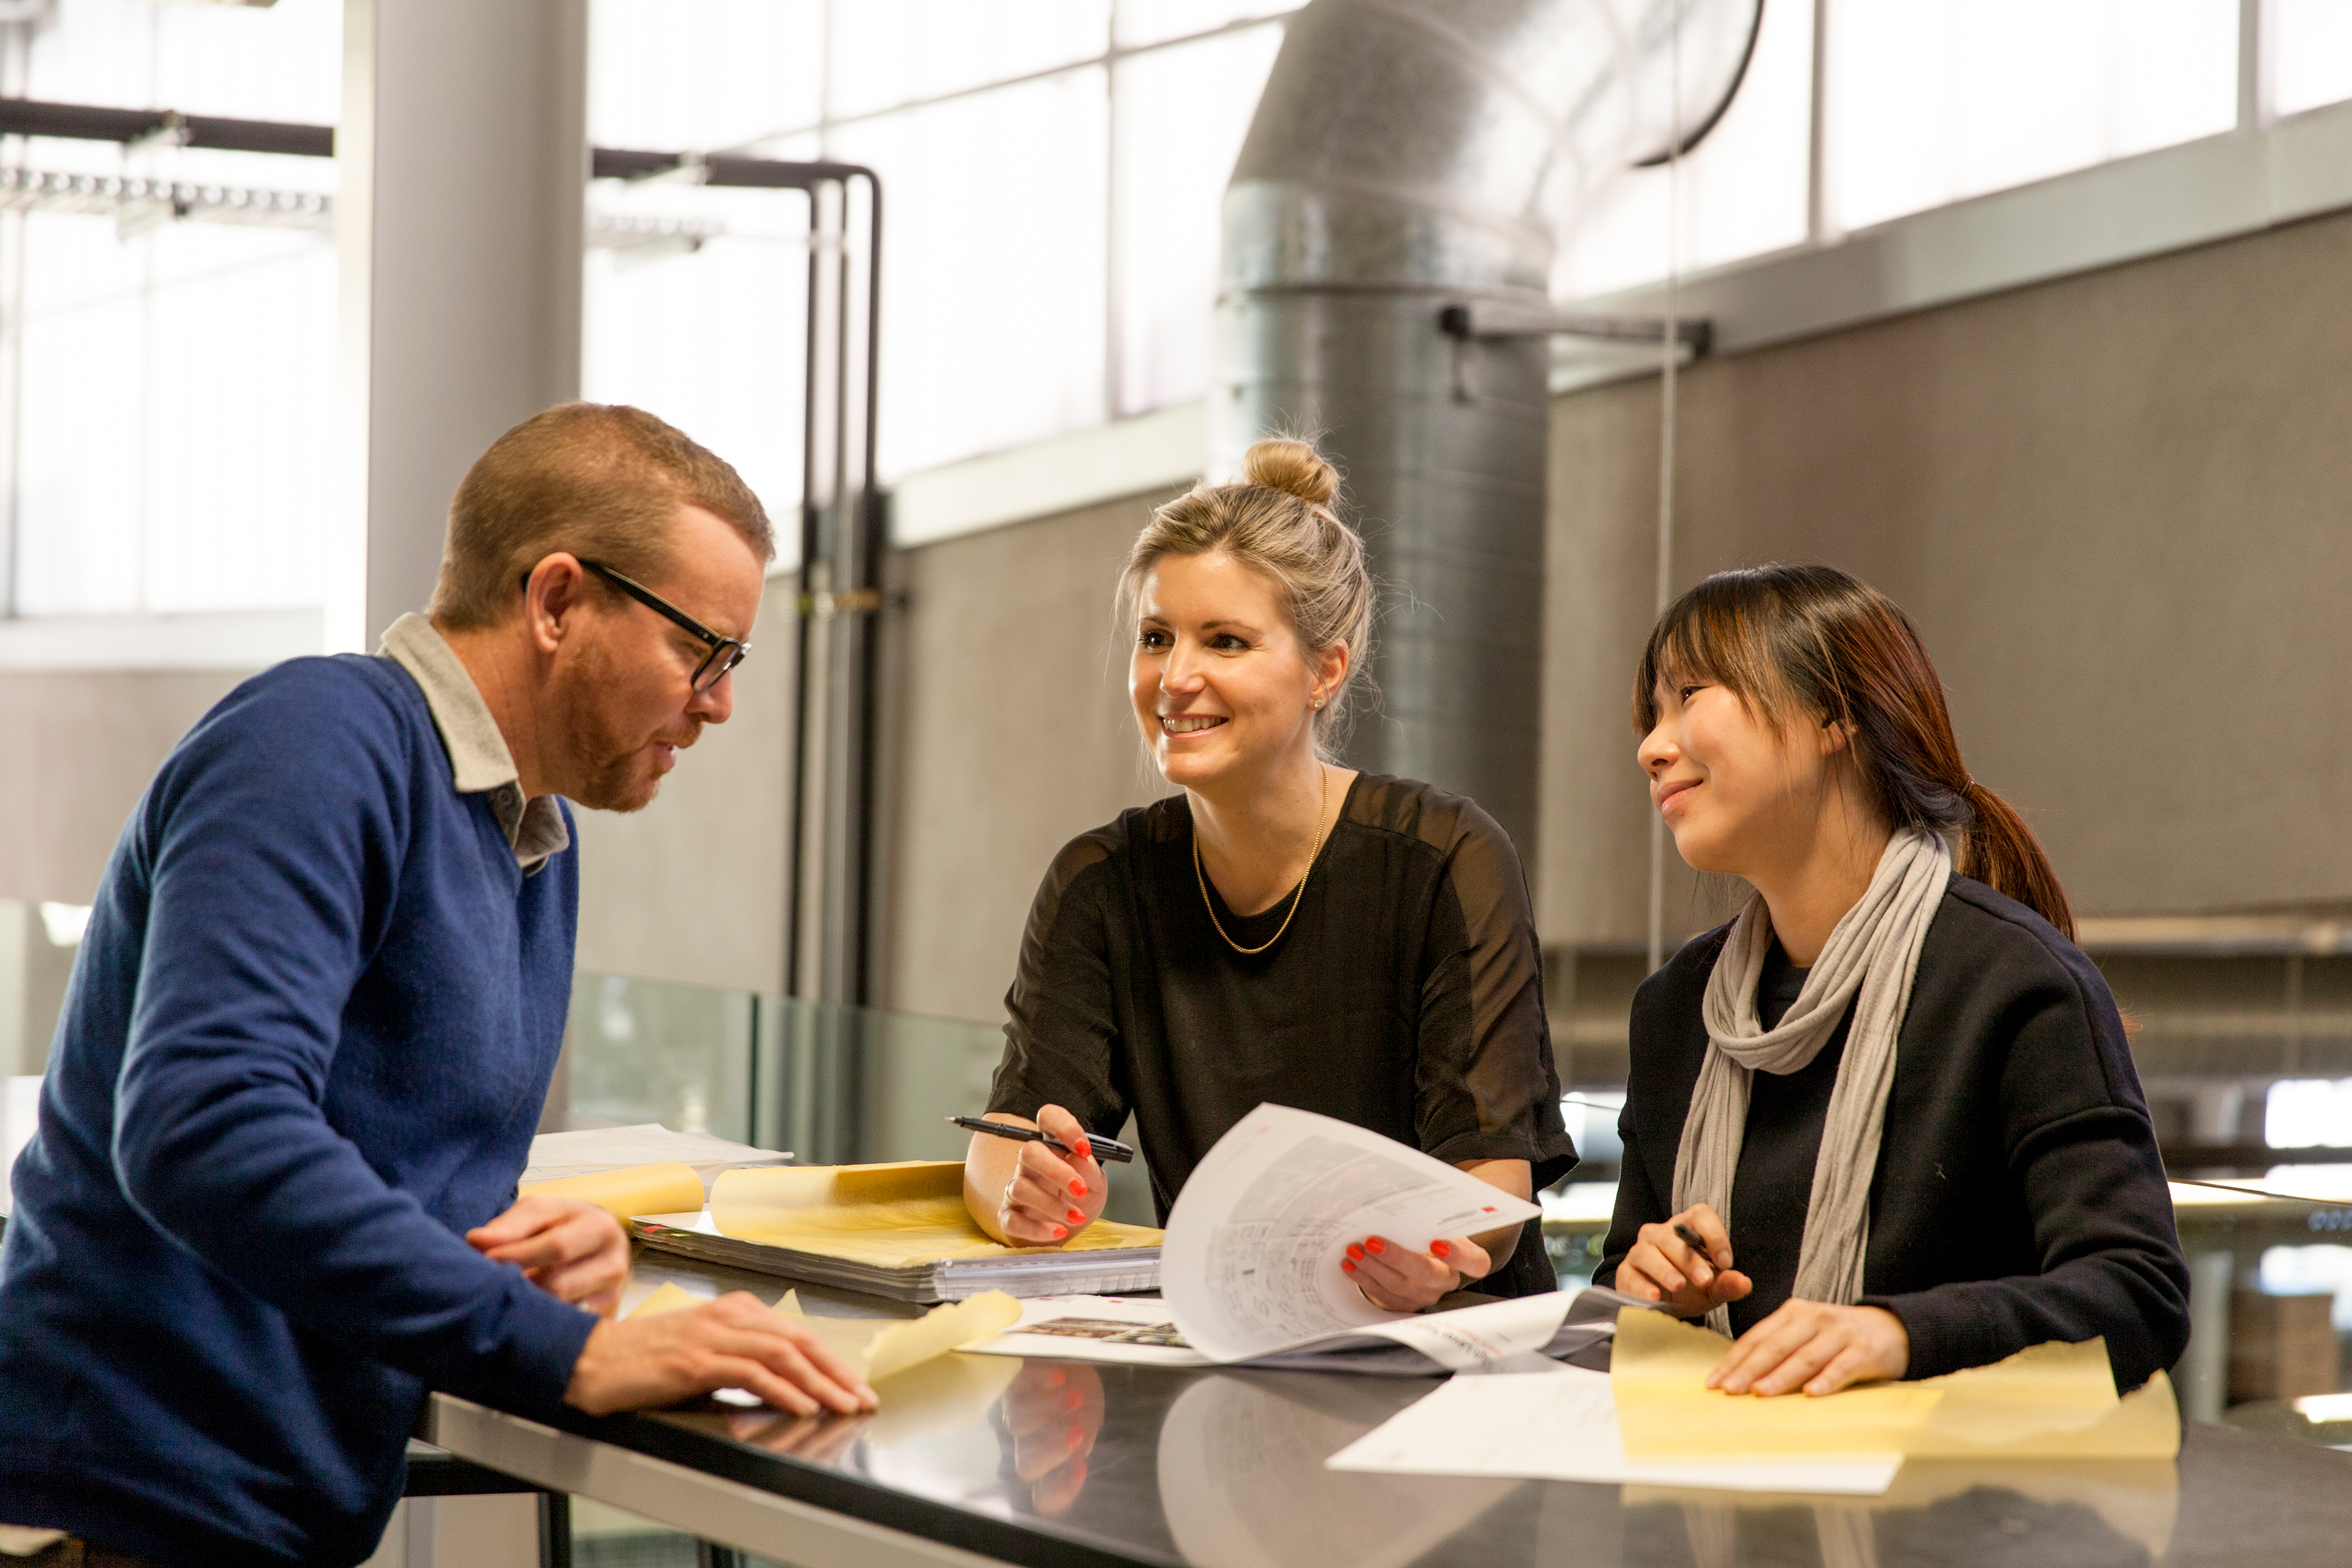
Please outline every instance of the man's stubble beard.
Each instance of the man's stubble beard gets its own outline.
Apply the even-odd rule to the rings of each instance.
[[[567,731],[573,738],[580,784],[569,795],[576,804],[593,809],[627,813],[644,809],[657,796],[662,776],[641,777],[639,771],[646,762],[645,741],[624,736],[594,695],[606,686],[607,663],[593,656],[570,696]]]

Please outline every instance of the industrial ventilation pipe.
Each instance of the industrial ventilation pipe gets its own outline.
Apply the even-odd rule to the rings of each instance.
[[[1762,0],[1314,0],[1292,19],[1225,195],[1211,473],[1233,475],[1247,443],[1276,430],[1312,432],[1340,468],[1388,597],[1370,667],[1382,700],[1357,722],[1347,752],[1353,765],[1421,778],[1476,798],[1532,858],[1537,816],[1549,341],[1447,333],[1439,320],[1449,305],[1517,307],[1538,319],[1546,312],[1558,216],[1603,175],[1685,149],[1710,129],[1738,88],[1759,25]]]

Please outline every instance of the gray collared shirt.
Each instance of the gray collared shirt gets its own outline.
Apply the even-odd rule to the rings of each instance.
[[[570,840],[561,810],[553,795],[524,799],[511,752],[466,667],[425,616],[413,613],[402,616],[386,632],[377,654],[397,662],[420,686],[452,765],[455,787],[458,794],[488,794],[496,817],[526,875],[535,872],[553,855],[569,847]]]

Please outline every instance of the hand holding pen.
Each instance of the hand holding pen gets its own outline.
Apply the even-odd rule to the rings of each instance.
[[[1619,1289],[1645,1300],[1663,1302],[1686,1317],[1698,1317],[1722,1303],[1741,1300],[1750,1293],[1753,1282],[1734,1268],[1734,1255],[1726,1226],[1711,1206],[1702,1202],[1664,1222],[1642,1226],[1635,1245],[1620,1265],[1614,1284]]]
[[[1108,1195],[1108,1180],[1082,1124],[1065,1108],[1049,1104],[1040,1109],[1034,1128],[1052,1140],[1013,1142],[1003,1136],[975,1136],[967,1164],[967,1193],[987,1201],[971,1204],[975,1216],[995,1220],[992,1230],[1010,1246],[1060,1247],[1099,1216]],[[1000,1115],[989,1120],[1013,1128],[1028,1129],[1032,1124]]]

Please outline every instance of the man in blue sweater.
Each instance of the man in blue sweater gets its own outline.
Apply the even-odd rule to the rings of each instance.
[[[610,1320],[629,1261],[619,1226],[586,1205],[513,1197],[565,1028],[578,879],[566,805],[638,810],[706,723],[725,722],[773,542],[762,507],[731,468],[658,419],[627,407],[567,405],[502,436],[459,487],[430,616],[403,616],[376,655],[290,660],[240,685],[181,741],[131,816],[110,862],[74,972],[0,1255],[0,1516],[19,1543],[58,1531],[91,1562],[356,1563],[370,1555],[403,1489],[404,1443],[428,1389],[446,1389],[524,1414],[635,1408],[737,1385],[795,1413],[870,1407],[874,1395],[809,1331],[740,1294],[693,1311],[625,1323]]]

